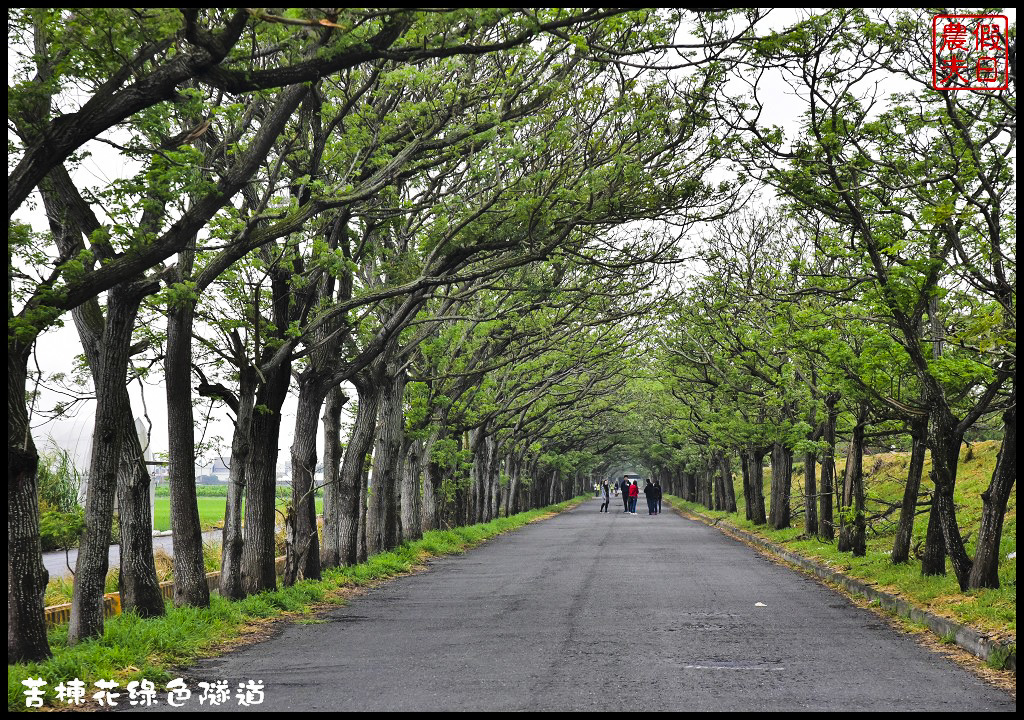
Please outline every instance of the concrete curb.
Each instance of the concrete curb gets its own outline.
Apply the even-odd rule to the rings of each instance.
[[[742,539],[775,555],[789,563],[797,566],[820,578],[840,585],[850,592],[864,596],[870,601],[876,601],[883,608],[900,616],[925,625],[941,638],[953,637],[958,646],[987,662],[994,652],[1007,653],[1004,668],[1016,673],[1016,643],[1003,643],[980,634],[975,630],[917,607],[904,599],[876,589],[864,582],[852,578],[755,535],[730,525],[723,526],[716,520],[689,509],[684,509],[669,505],[674,511],[685,517],[699,521]]]

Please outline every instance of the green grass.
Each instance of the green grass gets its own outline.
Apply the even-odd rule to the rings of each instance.
[[[103,636],[68,646],[66,624],[51,631],[48,636],[53,657],[43,662],[8,664],[8,710],[25,710],[24,679],[41,677],[48,683],[43,688],[47,704],[55,704],[55,686],[78,677],[90,688],[99,679],[118,681],[122,688],[132,680],[149,679],[161,687],[176,676],[176,668],[217,653],[218,649],[258,627],[267,619],[289,614],[301,617],[300,622],[317,624],[313,606],[345,604],[345,589],[363,586],[410,571],[430,556],[460,553],[484,540],[564,509],[579,499],[474,526],[425,533],[422,539],[373,556],[364,564],[326,570],[321,581],[305,581],[232,603],[214,594],[209,608],[175,608],[168,602],[166,617],[144,620],[130,613],[105,620]]]
[[[947,560],[947,576],[922,577],[920,560],[912,556],[908,564],[894,565],[890,559],[898,510],[888,520],[875,522],[867,534],[867,555],[860,558],[838,551],[835,544],[804,535],[802,511],[803,475],[794,474],[793,496],[793,527],[776,531],[763,526],[756,526],[746,520],[741,481],[736,481],[738,509],[736,514],[710,511],[697,504],[671,497],[672,503],[717,518],[783,546],[788,550],[816,559],[852,577],[873,582],[881,589],[901,596],[930,611],[1005,640],[1016,638],[1016,563],[1005,556],[1016,549],[1015,488],[1009,500],[1001,542],[999,575],[1002,588],[961,592]],[[972,558],[982,509],[981,493],[988,487],[998,451],[999,442],[974,443],[969,461],[966,446],[962,449],[954,498],[961,531],[967,539],[967,551]],[[909,457],[909,453],[885,453],[865,457],[864,464],[868,516],[876,514],[884,508],[882,501],[901,503]],[[928,517],[924,513],[915,519],[912,547],[924,541]],[[930,490],[930,458],[926,458],[921,492]],[[765,471],[766,505],[770,486],[770,472]],[[844,462],[840,458],[836,474],[841,478]]]
[[[204,497],[197,497],[201,526],[204,531],[221,527],[225,516],[225,497]],[[166,531],[171,529],[170,522],[170,497],[156,497],[154,508],[154,516],[155,528],[160,531]],[[317,514],[322,513],[323,502],[322,498],[316,498]],[[276,507],[283,511],[285,504],[284,499],[278,498]]]
[[[46,588],[44,598],[44,606],[50,606],[64,604],[72,602],[73,582],[72,576],[63,576],[51,577]],[[171,555],[159,548],[154,554],[154,561],[158,582],[169,581],[173,579],[173,560]],[[207,572],[220,570],[221,550],[221,542],[203,542],[203,549],[204,564]],[[115,567],[109,570],[105,579],[104,593],[118,593],[118,580],[119,568]]]

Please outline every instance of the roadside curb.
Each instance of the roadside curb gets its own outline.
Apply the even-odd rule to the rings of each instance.
[[[735,536],[777,556],[786,562],[797,566],[821,579],[836,583],[850,592],[864,596],[870,601],[876,601],[883,608],[900,616],[925,625],[941,638],[954,638],[956,645],[986,662],[995,653],[1007,655],[1004,668],[1016,673],[1016,643],[1003,643],[980,634],[976,630],[924,610],[897,596],[881,591],[862,581],[852,578],[753,534],[730,525],[722,525],[719,521],[692,510],[669,505],[675,512],[683,516],[716,528],[726,534]]]

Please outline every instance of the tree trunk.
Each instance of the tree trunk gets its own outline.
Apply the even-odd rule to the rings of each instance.
[[[324,430],[324,501],[323,505],[324,527],[324,539],[321,555],[321,567],[339,567],[343,561],[338,552],[338,543],[328,539],[337,535],[336,530],[339,526],[340,499],[339,499],[341,452],[340,432],[341,428],[340,418],[342,409],[348,399],[337,385],[328,392],[323,418]]]
[[[818,530],[817,503],[816,460],[816,454],[812,452],[806,452],[804,461],[805,493],[805,534],[810,537],[816,535]]]
[[[286,363],[264,372],[265,381],[257,390],[252,427],[252,451],[246,472],[245,503],[245,536],[242,553],[242,589],[246,595],[276,589],[276,472],[280,434],[281,410],[286,397],[290,378],[290,365]]]
[[[194,307],[193,301],[184,301],[181,305],[168,307],[165,374],[168,420],[169,477],[174,573],[174,606],[209,607],[210,599],[203,556],[202,537],[195,483],[195,452],[191,373],[192,359],[192,334]]]
[[[740,450],[740,458],[743,486],[743,494],[745,502],[745,518],[750,522],[753,518],[753,502],[752,489],[750,479],[750,461],[748,457],[749,453],[747,450]]]
[[[821,477],[819,495],[818,538],[830,541],[835,537],[835,528],[832,497],[835,474],[835,452],[837,411],[836,404],[839,398],[838,394],[832,393],[825,398],[826,415],[823,433],[823,437],[827,446],[821,461]]]
[[[286,516],[290,524],[287,533],[285,571],[283,579],[284,585],[289,586],[302,579],[320,579],[321,575],[319,538],[317,528],[315,502],[316,439],[320,409],[329,391],[320,384],[314,372],[299,380],[299,393],[291,452],[292,485],[291,504]]]
[[[1015,380],[1010,396],[1010,407],[1003,413],[1004,435],[990,485],[982,495],[983,510],[975,554],[969,577],[969,588],[996,588],[1000,587],[998,570],[1003,522],[1010,493],[1014,485],[1016,473],[1015,458],[1016,445],[1015,430]]]
[[[422,442],[406,437],[404,442],[401,496],[401,538],[402,542],[418,540],[422,536],[420,480],[422,461]]]
[[[946,550],[961,590],[967,590],[972,561],[967,555],[957,522],[953,497],[962,435],[957,429],[957,419],[943,407],[930,413],[929,417],[930,425],[929,431],[932,468],[931,476],[934,484],[940,523],[942,529]]]
[[[720,453],[716,452],[708,459],[709,489],[712,489],[712,509],[719,511],[724,510],[724,485],[720,470],[720,465],[721,457]]]
[[[768,451],[761,449],[753,449],[748,452],[747,458],[749,463],[749,479],[751,491],[752,503],[751,521],[756,525],[762,525],[767,523],[763,490],[763,460]]]
[[[252,368],[241,369],[237,415],[233,435],[222,542],[221,573],[219,584],[220,596],[230,600],[239,600],[245,596],[242,585],[241,564],[243,548],[242,521],[242,509],[248,464],[252,449],[252,439],[251,435],[255,401],[255,377]]]
[[[362,563],[368,561],[367,532],[369,477],[370,467],[372,463],[372,453],[367,452],[366,461],[363,465],[359,486],[358,501],[357,555],[357,562]]]
[[[519,510],[518,500],[521,465],[521,458],[517,455],[513,453],[510,457],[509,462],[510,468],[509,497],[506,509],[506,517],[516,514]]]
[[[772,474],[770,488],[770,508],[768,520],[769,526],[775,529],[789,528],[791,521],[790,499],[792,480],[792,450],[779,442],[775,442],[772,449]]]
[[[720,469],[723,492],[723,505],[722,509],[731,513],[737,512],[737,507],[734,484],[731,467],[731,459],[727,453],[723,453],[720,457],[719,463]]]
[[[813,449],[804,453],[804,517],[805,535],[809,537],[815,536],[818,529],[817,510],[816,453]],[[817,412],[816,407],[812,405],[808,418],[809,424],[814,425]],[[807,439],[812,442],[817,439],[817,432],[822,429],[819,425],[817,430],[811,432]]]
[[[68,640],[71,645],[85,639],[103,635],[103,599],[105,580],[108,569],[113,507],[126,425],[124,421],[131,413],[124,390],[132,331],[141,296],[137,290],[119,284],[108,293],[108,314],[99,353],[101,360],[95,379],[97,401],[85,514],[85,530],[81,538],[76,568]]]
[[[696,492],[696,502],[707,508],[711,507],[711,489],[708,480],[708,466],[705,461],[699,468],[695,474]]]
[[[118,575],[118,583],[122,612],[134,612],[144,618],[157,617],[165,615],[165,605],[156,574],[153,551],[153,522],[150,501],[150,476],[136,430],[130,414],[123,417],[125,440],[122,447],[124,455],[118,478],[118,491],[120,542],[120,569]]]
[[[488,437],[489,457],[488,464],[491,489],[490,494],[490,502],[489,521],[499,517],[501,493],[500,450],[500,443],[493,437]]]
[[[365,504],[365,493],[362,485],[368,454],[372,448],[380,396],[380,387],[371,374],[355,379],[358,396],[358,405],[352,435],[345,451],[339,476],[338,509],[335,525],[330,528],[325,527],[325,548],[329,542],[328,552],[336,555],[344,566],[358,563],[359,551],[359,530],[361,509]]]
[[[494,519],[493,510],[493,501],[494,485],[492,473],[492,447],[493,443],[492,438],[481,430],[482,435],[481,442],[481,453],[483,493],[483,517],[482,522],[489,522]]]
[[[899,520],[897,525],[891,558],[894,564],[908,563],[913,533],[913,526],[916,513],[927,443],[927,417],[911,423],[912,446],[906,485]]]
[[[945,561],[946,557],[945,542],[942,531],[938,507],[933,493],[922,560],[922,576],[946,575]]]
[[[439,436],[439,430],[433,429],[425,442],[422,455],[423,474],[422,479],[422,530],[425,532],[439,528],[438,505],[438,500],[440,493],[440,475],[438,465],[432,458],[433,448]]]
[[[27,364],[35,338],[16,340],[9,335],[8,356],[8,663],[40,661],[51,656],[44,617],[44,595],[49,576],[42,562],[41,551],[37,478],[38,456],[31,434],[26,403]]]
[[[863,465],[864,438],[866,413],[862,410],[853,431],[848,451],[844,480],[838,551],[851,551],[854,556],[864,556],[866,552],[866,525],[864,508]]]
[[[406,383],[406,374],[393,362],[388,362],[385,370],[373,471],[373,490],[370,500],[367,529],[367,546],[370,554],[393,549],[400,543],[401,478],[404,458],[402,450],[404,435],[403,399]]]
[[[130,410],[122,418],[122,459],[118,473],[117,488],[120,536],[120,569],[118,575],[118,585],[123,611],[133,611],[142,617],[157,617],[165,614],[164,599],[160,591],[154,562],[152,536],[153,527],[150,500],[150,478],[135,425],[133,421],[126,386],[110,389],[123,395],[118,402]],[[96,388],[102,380],[99,371],[102,366],[104,336],[106,321],[98,302],[95,298],[74,309],[72,315]],[[153,282],[149,287],[139,286],[139,293],[155,290],[158,286]],[[130,336],[123,341],[130,343]]]

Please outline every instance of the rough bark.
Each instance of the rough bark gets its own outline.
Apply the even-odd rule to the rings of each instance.
[[[722,497],[723,501],[723,505],[722,509],[728,512],[737,512],[737,507],[734,484],[731,466],[731,460],[728,454],[724,453],[720,456],[719,465],[720,473],[723,492]]]
[[[342,408],[348,399],[338,386],[329,391],[326,401],[323,418],[324,430],[324,494],[323,498],[324,540],[321,552],[321,566],[324,568],[340,566],[343,562],[338,552],[338,542],[327,542],[332,532],[329,528],[337,528],[339,524],[340,501],[339,497],[340,485],[340,468],[342,453],[340,438],[341,426],[340,420]]]
[[[489,453],[489,469],[491,489],[490,502],[489,520],[493,520],[499,516],[501,493],[500,452],[501,449],[500,444],[494,437],[488,437]]]
[[[160,592],[153,556],[152,532],[153,528],[149,489],[151,480],[130,410],[122,418],[122,461],[118,473],[117,490],[120,537],[118,585],[123,611],[132,611],[143,617],[157,617],[165,614],[164,599]],[[94,387],[98,387],[101,380],[99,370],[103,360],[102,350],[106,320],[97,300],[93,299],[72,311],[74,322],[93,377]],[[122,385],[109,391],[124,394],[118,402],[131,410],[126,387]],[[154,282],[147,290],[155,290],[157,286]],[[46,204],[51,207],[52,197]]]
[[[763,459],[768,450],[757,448],[748,451],[747,456],[749,472],[748,473],[751,492],[751,521],[756,525],[766,524],[767,520],[763,490]]]
[[[244,597],[242,582],[241,565],[243,549],[242,509],[249,459],[252,452],[252,424],[254,415],[256,378],[253,369],[246,367],[241,370],[237,411],[233,434],[222,542],[221,573],[219,584],[220,595],[226,599],[237,600]]]
[[[432,453],[434,445],[438,438],[438,430],[434,429],[425,441],[422,456],[422,465],[423,469],[422,480],[422,531],[426,532],[431,530],[438,529],[438,499],[440,491],[440,473],[436,462],[432,460]]]
[[[31,435],[25,401],[26,396],[27,364],[35,338],[27,341],[12,340],[9,335],[8,354],[8,643],[8,663],[44,660],[51,656],[44,617],[44,595],[49,576],[42,562],[39,523],[38,488],[37,484],[38,454]]]
[[[493,505],[494,483],[492,469],[493,456],[492,451],[493,439],[481,429],[480,457],[482,477],[482,484],[483,496],[482,500],[483,522],[489,522],[494,518],[493,511]]]
[[[404,423],[403,400],[407,377],[405,372],[393,361],[385,363],[373,472],[373,490],[370,500],[367,525],[367,549],[370,554],[390,550],[398,546],[400,541],[401,479],[403,460]]]
[[[792,481],[792,450],[779,441],[773,444],[771,458],[770,507],[768,521],[769,526],[775,529],[789,528],[791,522],[791,514],[790,501]]]
[[[968,584],[970,588],[996,588],[1000,587],[998,570],[1003,522],[1009,497],[1015,482],[1016,470],[1015,460],[1016,444],[1015,407],[1015,378],[1010,397],[1010,407],[1003,413],[1004,436],[990,484],[982,495],[983,509],[976,549]]]
[[[519,495],[520,475],[522,468],[522,459],[518,454],[512,453],[509,458],[510,475],[509,488],[509,498],[506,507],[506,512],[505,516],[513,515],[519,512]]]
[[[844,480],[838,551],[852,551],[854,556],[864,556],[866,552],[866,528],[863,477],[863,460],[865,425],[865,415],[862,411],[853,430],[848,450]]]
[[[909,562],[914,520],[916,515],[927,443],[927,417],[911,423],[912,444],[906,485],[902,503],[900,516],[897,525],[891,557],[892,563],[899,564]]]
[[[403,542],[416,540],[422,537],[420,479],[422,462],[422,443],[406,436],[404,442],[401,493],[401,538]]]
[[[938,507],[933,493],[922,559],[922,576],[946,575],[945,563],[946,558],[945,543],[942,531]]]
[[[372,457],[368,454],[361,474],[358,497],[358,511],[357,550],[357,562],[362,563],[368,559],[367,536],[367,521],[369,478],[370,465],[372,461]]]
[[[338,511],[330,528],[325,525],[325,547],[328,553],[336,555],[342,565],[352,565],[358,563],[361,507],[366,504],[362,486],[367,457],[372,447],[381,392],[379,378],[374,377],[374,372],[360,374],[354,381],[358,396],[358,405],[352,435],[345,451],[339,476],[338,489]]]
[[[256,405],[252,425],[253,444],[249,464],[246,471],[245,504],[245,535],[242,553],[242,589],[246,595],[276,589],[276,570],[275,566],[276,548],[276,473],[282,407],[287,394],[290,377],[290,366],[284,364],[264,371],[264,381],[256,392]]]
[[[191,376],[194,303],[187,300],[180,305],[169,307],[165,363],[165,377],[168,419],[169,480],[173,550],[174,586],[174,606],[208,607],[210,600],[203,559],[202,532],[198,510],[195,482],[195,450]]]
[[[805,508],[804,531],[806,535],[813,536],[817,534],[818,529],[817,506],[816,454],[812,452],[807,452],[804,459],[805,495]]]
[[[967,590],[972,561],[967,555],[957,522],[953,497],[960,451],[963,435],[954,416],[943,407],[929,414],[929,444],[931,452],[932,468],[931,476],[935,489],[938,517],[942,531],[946,550],[961,590]]]
[[[835,475],[835,453],[837,412],[836,405],[839,399],[838,394],[832,393],[825,398],[826,416],[824,423],[823,438],[826,444],[826,448],[821,459],[821,471],[819,495],[818,537],[824,540],[833,540],[835,536],[835,528],[832,497]]]
[[[710,509],[713,509],[714,495],[714,483],[711,459],[706,459],[698,472],[698,502]]]
[[[753,493],[750,478],[750,465],[749,452],[741,449],[740,454],[741,468],[743,484],[743,492],[745,503],[745,517],[748,521],[753,519]]]
[[[118,575],[118,586],[123,612],[133,612],[144,618],[164,616],[165,606],[156,574],[153,552],[153,522],[150,501],[150,474],[145,462],[143,452],[130,415],[126,415],[123,420],[129,427],[124,428],[125,441],[122,447],[124,456],[118,478],[118,494],[120,541],[120,569]]]
[[[288,521],[285,570],[283,582],[288,587],[301,579],[321,579],[320,548],[316,519],[314,477],[317,461],[315,444],[321,406],[327,394],[315,379],[304,382],[301,378],[291,452],[292,483],[291,502],[287,514]]]
[[[70,645],[103,634],[103,599],[105,579],[109,564],[108,550],[110,541],[113,507],[126,427],[125,417],[131,414],[125,387],[130,343],[134,322],[142,295],[142,287],[122,284],[108,292],[108,312],[100,352],[100,366],[95,378],[97,401],[85,512],[85,530],[81,538],[76,568],[68,640]]]

